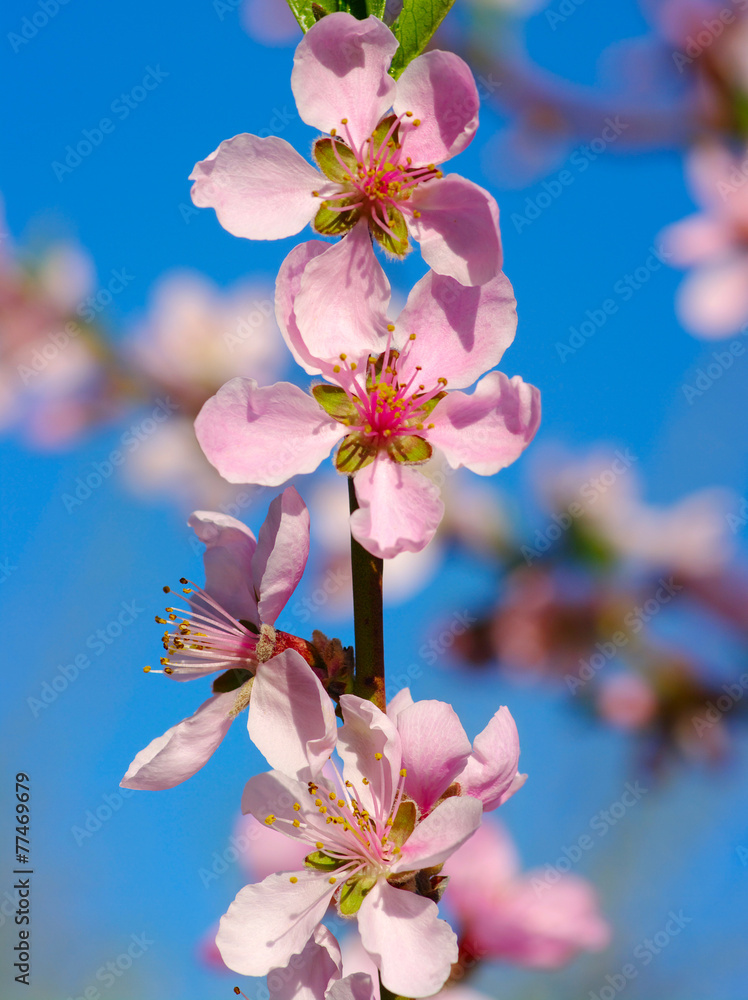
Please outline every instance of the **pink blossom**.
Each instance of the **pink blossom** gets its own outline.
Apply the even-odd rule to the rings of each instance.
[[[455,853],[446,864],[445,872],[449,877],[449,901],[460,923],[462,947],[474,957],[501,959],[527,967],[551,969],[567,963],[581,950],[600,950],[607,946],[611,931],[599,911],[596,895],[591,885],[580,877],[566,874],[550,885],[529,873],[521,875],[516,850],[505,830],[494,823],[485,822],[468,843]]]
[[[296,42],[300,33],[300,28],[285,0],[243,0],[238,14],[243,27],[251,38],[262,45],[271,46],[282,46]]]
[[[345,235],[362,219],[384,250],[401,258],[408,252],[410,236],[420,243],[422,255],[430,267],[467,285],[480,285],[498,275],[502,261],[497,204],[485,190],[457,175],[444,176],[437,166],[462,151],[471,141],[478,124],[479,97],[470,69],[456,54],[433,50],[413,60],[396,82],[387,72],[398,43],[391,30],[372,15],[361,22],[346,12],[328,14],[309,30],[296,49],[291,83],[301,119],[331,136],[316,141],[313,156],[322,173],[310,165],[283,139],[242,134],[225,141],[192,171],[194,204],[215,209],[220,223],[232,234],[252,239],[278,239],[296,234],[308,223],[324,235]],[[355,251],[346,238],[342,255]],[[367,242],[368,268],[373,267],[373,255]],[[337,281],[340,272],[328,264]]]
[[[744,171],[746,152],[739,158],[724,146],[713,144],[695,148],[688,158],[688,177],[692,192],[702,211],[668,227],[663,234],[665,248],[671,255],[673,265],[694,268],[680,286],[677,301],[679,319],[686,329],[696,336],[712,339],[732,335],[748,321],[748,185]]]
[[[161,660],[164,673],[179,681],[198,679],[219,671],[229,671],[214,686],[214,694],[192,715],[155,739],[135,757],[121,784],[126,788],[161,789],[175,786],[195,774],[217,749],[237,715],[249,705],[248,729],[252,738],[255,727],[264,732],[264,717],[284,685],[294,685],[298,694],[321,703],[321,717],[334,719],[329,699],[313,671],[299,653],[289,659],[287,649],[304,641],[275,630],[273,625],[303,573],[309,550],[309,521],[307,508],[291,486],[272,502],[258,538],[244,525],[229,515],[196,511],[189,520],[198,537],[206,546],[204,557],[206,580],[205,590],[190,583],[182,593],[189,596],[188,608],[167,607],[168,619],[156,618],[167,627],[162,641],[167,654]],[[296,723],[302,736],[312,744],[300,759],[280,758],[288,768],[305,769],[309,754],[326,752],[326,740],[308,720]]]
[[[314,386],[311,396],[289,382],[262,389],[252,379],[233,379],[205,404],[195,423],[197,437],[209,460],[228,481],[277,486],[295,474],[312,472],[339,442],[335,460],[338,471],[353,476],[359,508],[351,517],[351,532],[373,554],[388,559],[403,551],[420,552],[432,538],[444,512],[437,487],[416,469],[438,448],[452,468],[463,466],[480,475],[492,475],[515,460],[534,436],[540,417],[539,392],[519,378],[492,371],[478,383],[472,395],[445,389],[463,389],[496,364],[513,339],[516,327],[515,301],[510,284],[503,273],[478,288],[463,287],[454,279],[430,272],[417,283],[395,325],[386,320],[390,289],[381,267],[375,263],[374,281],[358,267],[348,281],[357,293],[340,305],[333,290],[343,243],[327,251],[325,244],[314,242],[299,245],[285,260],[277,281],[276,305],[280,326],[291,352],[308,373],[323,376],[328,384]],[[346,240],[360,260],[370,241],[360,225]]]
[[[239,973],[257,976],[285,966],[304,950],[332,899],[343,916],[356,916],[363,946],[378,966],[385,987],[396,993],[417,998],[433,994],[443,985],[457,956],[457,940],[449,926],[438,918],[441,864],[478,829],[484,808],[495,808],[517,787],[518,739],[510,714],[502,708],[471,747],[451,706],[433,700],[413,704],[407,691],[393,700],[387,716],[371,703],[350,694],[340,697],[344,725],[337,730],[334,719],[325,725],[343,763],[342,776],[332,760],[323,774],[324,759],[311,766],[312,781],[304,782],[284,767],[251,778],[246,787],[241,808],[280,832],[308,846],[304,869],[270,876],[241,890],[220,924],[217,943],[226,964]],[[319,703],[308,704],[301,693],[289,688],[275,707],[287,714],[267,713],[264,732],[254,734],[255,742],[272,764],[284,754],[294,761],[307,752],[303,734],[284,721],[320,712]],[[301,659],[291,649],[284,655]]]

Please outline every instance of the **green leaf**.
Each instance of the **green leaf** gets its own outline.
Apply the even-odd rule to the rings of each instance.
[[[389,455],[395,462],[412,464],[425,462],[432,457],[432,447],[425,439],[417,435],[398,435],[389,442],[387,449]]]
[[[305,33],[325,14],[335,12],[341,8],[336,0],[293,0],[288,0],[289,7],[300,26]]]
[[[314,229],[319,233],[325,235],[342,235],[349,231],[358,220],[360,213],[358,209],[353,209],[349,211],[333,211],[326,207],[327,203],[323,203],[316,214],[313,224]]]
[[[453,4],[455,0],[404,0],[402,11],[391,27],[401,46],[395,54],[390,70],[391,75],[397,79],[410,62],[417,56],[421,54]]]
[[[357,172],[358,162],[354,153],[347,144],[341,140],[328,137],[324,137],[315,141],[313,148],[313,156],[316,163],[327,178],[340,184],[350,179]],[[343,161],[344,167],[339,161]]]
[[[373,461],[377,451],[377,445],[366,435],[362,433],[353,433],[346,436],[341,443],[335,457],[335,464],[338,471],[347,475],[352,475],[364,468]]]
[[[312,389],[312,393],[319,404],[331,417],[342,423],[349,423],[358,416],[358,412],[349,395],[341,388],[326,384],[317,384]]]
[[[373,234],[384,250],[399,257],[405,256],[409,248],[408,231],[404,216],[395,206],[387,205],[387,224],[392,233],[384,232],[373,218],[370,223]]]
[[[306,856],[304,865],[315,870],[326,872],[331,872],[337,870],[341,865],[345,864],[345,860],[336,859],[331,857],[322,851],[315,851]]]
[[[343,884],[339,899],[339,904],[340,912],[347,916],[353,915],[357,913],[366,895],[369,893],[376,883],[376,879],[369,877],[355,877]]]
[[[244,684],[251,676],[250,671],[238,668],[233,668],[221,674],[213,681],[212,688],[213,693],[225,693],[236,690]]]

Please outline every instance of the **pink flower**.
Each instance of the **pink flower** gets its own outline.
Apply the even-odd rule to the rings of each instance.
[[[580,950],[600,950],[607,946],[611,930],[600,914],[595,892],[587,881],[574,875],[562,875],[552,884],[537,880],[531,874],[521,875],[516,851],[507,833],[494,823],[484,823],[465,847],[456,852],[447,864],[450,903],[461,925],[461,946],[474,957],[503,959],[526,967],[552,969],[569,962]]]
[[[243,134],[225,141],[192,171],[192,199],[198,207],[214,207],[220,223],[232,234],[252,239],[278,239],[296,234],[310,221],[318,233],[344,236],[362,219],[384,250],[401,258],[409,249],[409,235],[419,242],[424,259],[436,272],[452,276],[465,285],[480,285],[498,275],[502,261],[497,204],[485,190],[457,175],[444,176],[436,166],[460,152],[471,142],[478,123],[479,96],[470,70],[456,54],[433,50],[413,60],[396,82],[387,72],[398,43],[391,30],[373,16],[361,21],[344,12],[329,14],[310,29],[297,47],[291,81],[299,113],[304,122],[331,135],[316,141],[313,156],[322,173],[308,164],[284,139]],[[354,249],[344,240],[343,255]],[[367,244],[371,268],[374,258]]]
[[[377,263],[373,285],[357,266],[348,283],[358,291],[342,304],[333,291],[344,245],[327,249],[323,243],[312,242],[295,247],[284,263],[277,279],[276,307],[283,335],[296,360],[311,374],[321,374],[329,384],[315,385],[311,396],[290,382],[262,388],[253,379],[233,379],[205,404],[195,423],[197,437],[209,460],[228,481],[277,486],[295,474],[312,472],[340,441],[335,460],[338,471],[353,476],[359,508],[351,517],[351,532],[374,555],[388,559],[403,551],[420,551],[432,539],[444,511],[436,486],[415,469],[439,448],[452,468],[463,466],[480,475],[492,475],[515,460],[534,436],[540,417],[539,392],[519,378],[492,371],[477,384],[474,394],[445,390],[465,387],[496,364],[512,341],[516,327],[515,302],[510,284],[503,273],[479,288],[466,288],[453,279],[430,272],[416,284],[396,324],[388,323],[389,284]],[[367,232],[359,227],[346,239],[360,264],[369,244]]]
[[[414,998],[432,995],[443,985],[457,956],[457,937],[438,915],[441,865],[479,826],[484,808],[494,808],[518,787],[517,765],[519,750],[516,729],[507,710],[502,708],[471,747],[451,706],[432,700],[413,704],[407,690],[392,702],[387,716],[369,702],[352,695],[341,696],[343,727],[318,717],[313,727],[325,730],[343,763],[342,776],[332,760],[323,774],[324,759],[308,757],[307,782],[283,765],[285,756],[296,763],[308,751],[304,738],[290,722],[320,712],[320,704],[287,686],[283,695],[253,734],[253,740],[276,770],[253,777],[246,786],[241,807],[276,830],[308,846],[304,869],[273,875],[242,889],[221,922],[217,942],[226,965],[239,973],[256,976],[286,965],[303,951],[333,898],[342,916],[356,917],[364,947],[379,968],[384,985],[393,992]],[[301,657],[289,649],[287,659]]]
[[[328,697],[311,668],[298,652],[289,660],[288,649],[304,642],[274,629],[274,623],[303,574],[309,550],[309,520],[307,508],[291,486],[272,502],[257,540],[248,528],[232,517],[219,513],[195,512],[189,522],[205,546],[206,589],[191,584],[183,592],[190,597],[188,608],[167,607],[168,619],[156,618],[168,627],[162,640],[167,654],[161,660],[165,672],[176,680],[193,680],[220,671],[226,671],[214,684],[214,694],[192,715],[155,739],[135,757],[120,785],[140,789],[171,788],[192,776],[204,765],[222,741],[235,717],[249,705],[248,727],[251,734],[256,719],[278,695],[281,683],[293,684],[298,695],[323,702],[322,718],[335,718]],[[297,725],[305,739],[317,740],[318,732],[301,721]],[[277,674],[269,688],[268,677]]]
[[[667,228],[663,234],[664,244],[674,265],[694,268],[680,286],[677,302],[678,317],[687,330],[697,336],[712,339],[732,335],[748,321],[748,188],[743,171],[745,155],[741,161],[724,146],[709,145],[694,149],[687,164],[691,191],[704,210]]]
[[[597,709],[601,717],[612,725],[624,730],[632,730],[643,729],[655,720],[659,707],[657,695],[651,684],[639,675],[628,672],[601,679],[600,690],[596,693]]]

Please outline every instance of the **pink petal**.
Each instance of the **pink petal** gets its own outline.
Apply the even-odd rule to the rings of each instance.
[[[255,775],[247,782],[242,797],[241,806],[243,813],[250,813],[273,837],[276,842],[287,843],[288,839],[306,847],[298,864],[293,865],[294,870],[298,867],[303,867],[303,858],[311,851],[309,827],[316,830],[324,821],[315,805],[305,782],[276,770]],[[268,825],[266,821],[269,816],[275,816],[279,821]],[[299,819],[304,826],[294,827],[293,819]],[[274,868],[274,872],[285,869]],[[323,780],[322,787],[327,787]]]
[[[353,695],[343,695],[340,700],[344,721],[338,736],[337,751],[343,762],[346,780],[351,780],[364,807],[371,814],[388,813],[395,797],[401,765],[401,749],[400,740],[394,723],[372,703]],[[381,759],[375,758],[377,753],[382,755]],[[362,782],[365,777],[369,784]]]
[[[472,749],[471,744],[454,709],[444,702],[433,700],[421,700],[402,710],[397,717],[397,727],[402,743],[403,766],[407,769],[405,791],[416,803],[422,813],[428,812],[464,768]]]
[[[137,789],[158,790],[174,787],[191,777],[202,768],[223,740],[233,720],[230,712],[236,700],[236,691],[214,695],[205,701],[193,715],[167,730],[163,735],[155,739],[135,757],[121,783],[122,787]]]
[[[699,214],[686,218],[667,227],[660,236],[663,247],[663,256],[669,265],[676,267],[686,267],[709,260],[730,250],[734,244],[734,235],[729,225],[715,217]]]
[[[300,117],[308,124],[324,132],[334,129],[347,141],[349,135],[357,147],[372,133],[378,122],[390,108],[395,90],[395,82],[387,72],[398,43],[391,31],[373,15],[361,21],[349,14],[341,12],[327,15],[309,30],[297,47],[291,79],[291,84]],[[340,125],[343,118],[348,118],[347,128]]]
[[[472,73],[466,63],[458,56],[450,52],[434,50],[420,56],[411,62],[399,78],[393,110],[400,116],[411,110],[421,124],[416,128],[408,128],[405,120],[403,148],[415,165],[439,164],[456,155],[470,144],[478,125],[479,97]]]
[[[241,522],[227,514],[202,511],[197,511],[190,515],[188,522],[198,538],[206,547],[203,557],[205,568],[205,591],[232,616],[237,619],[245,619],[259,625],[252,570],[252,560],[257,542],[251,530]]]
[[[258,666],[250,703],[248,719],[248,730],[250,737],[271,766],[290,776],[310,781],[319,774],[335,747],[337,728],[334,710],[330,699],[309,664],[294,649],[288,649]]]
[[[325,873],[308,870],[301,870],[293,874],[297,882],[291,883],[289,874],[273,874],[259,884],[243,887],[221,920],[216,942],[226,966],[239,974],[251,976],[264,976],[273,969],[286,966],[293,956],[301,954],[325,913],[335,887],[329,883]]]
[[[301,288],[301,280],[308,263],[330,249],[330,244],[320,241],[308,241],[296,246],[283,261],[276,280],[275,307],[277,321],[285,342],[297,363],[310,375],[317,375],[322,371],[318,359],[311,354],[298,327],[294,310],[295,300]]]
[[[379,1000],[380,990],[370,975],[359,972],[350,975],[333,983],[326,995],[326,1000]]]
[[[315,400],[295,385],[285,382],[262,388],[252,379],[233,378],[205,403],[195,422],[196,436],[206,456],[224,478],[231,482],[278,486],[293,476],[314,471],[345,432],[344,426],[329,418]]]
[[[350,517],[351,532],[358,542],[372,554],[381,558],[390,558],[404,551],[418,552],[430,542],[445,511],[437,487],[415,468],[391,461],[388,457],[381,455],[354,477],[356,495],[360,506]]]
[[[304,571],[309,552],[309,512],[297,491],[293,487],[289,487],[270,504],[267,516],[260,530],[257,547],[252,563],[255,585],[260,595],[258,607],[261,621],[272,625],[295,589]]]
[[[742,253],[718,261],[711,265],[697,269],[686,277],[679,287],[676,300],[678,317],[685,328],[694,335],[706,339],[717,339],[733,335],[739,332],[748,319],[748,254]]]
[[[417,870],[441,864],[472,836],[480,826],[483,814],[481,803],[476,798],[456,796],[444,800],[423,820],[416,827],[404,845],[397,861],[390,869],[394,872]]]
[[[428,441],[443,452],[450,466],[457,468],[463,466],[480,475],[492,475],[516,460],[535,435],[540,419],[540,398],[538,390],[515,375],[511,380],[503,373],[493,371],[478,383],[472,396],[458,391],[450,393],[435,408],[430,417],[435,426],[428,433]]]
[[[422,256],[428,265],[438,273],[451,276],[464,285],[481,285],[496,277],[501,270],[502,260],[498,207],[492,196],[485,190],[457,175],[448,175],[419,186],[414,193],[410,204],[422,214],[420,218],[409,218],[409,229],[416,240],[420,243]]]
[[[520,747],[516,725],[508,709],[502,706],[474,741],[472,754],[468,760],[464,770],[457,778],[463,795],[473,796],[481,800],[485,811],[490,811],[503,803],[525,780],[517,781]]]
[[[241,134],[223,142],[207,159],[197,163],[189,179],[195,181],[191,193],[194,204],[199,207],[213,207],[222,226],[235,236],[262,240],[279,239],[296,234],[315,217],[320,199],[311,193],[325,185],[325,178],[298,154],[288,142],[273,136],[262,138],[248,134]]]
[[[319,924],[300,955],[294,957],[287,967],[275,969],[269,974],[267,986],[272,1000],[324,1000],[328,990],[340,977],[341,953],[337,942],[325,925]]]
[[[517,324],[516,303],[511,284],[503,273],[480,286],[466,287],[454,279],[430,271],[414,287],[396,324],[398,344],[407,345],[407,353],[400,363],[404,374],[414,371],[416,365],[422,366],[418,381],[431,386],[440,377],[448,378],[448,388],[461,388],[471,385],[482,375],[497,364],[514,339]],[[415,341],[407,341],[412,334],[416,334]],[[438,351],[433,348],[438,338]]]
[[[444,984],[458,955],[456,935],[445,921],[439,919],[437,905],[432,901],[408,891],[393,888],[385,881],[380,879],[364,900],[358,914],[358,925],[363,944],[379,967],[383,984],[390,991],[401,996],[417,998],[431,996],[439,991]]]
[[[390,299],[390,284],[374,254],[366,220],[361,220],[349,234],[322,254],[309,259],[299,280],[299,289],[293,300],[293,319],[309,357],[339,363],[339,355],[345,352],[356,363],[373,351],[377,354],[384,350],[387,338],[387,310]]]
[[[410,706],[414,704],[409,688],[403,688],[387,703],[387,714],[390,719],[397,723],[400,713]]]

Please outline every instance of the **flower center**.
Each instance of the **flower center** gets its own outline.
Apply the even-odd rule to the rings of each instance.
[[[256,628],[251,622],[238,621],[202,589],[185,578],[181,578],[182,593],[189,598],[188,607],[166,607],[167,618],[156,616],[156,623],[169,626],[161,639],[166,654],[160,660],[163,670],[153,670],[150,666],[144,668],[146,672],[195,675],[206,674],[221,670],[235,669],[253,671],[256,665],[258,636]],[[166,585],[163,589],[166,594],[174,592]]]

